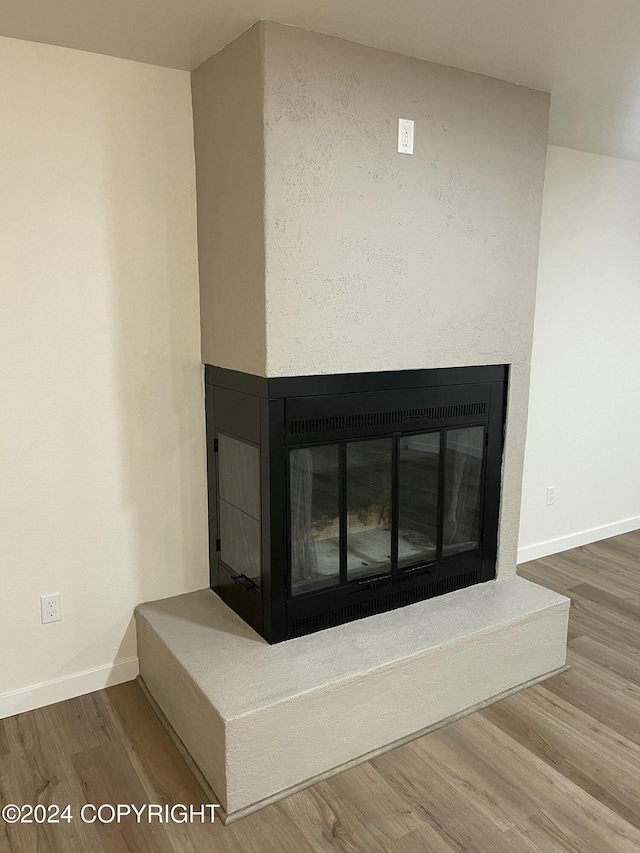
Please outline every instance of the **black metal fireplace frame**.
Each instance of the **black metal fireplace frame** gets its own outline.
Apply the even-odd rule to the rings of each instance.
[[[508,365],[297,377],[267,378],[205,365],[208,465],[211,587],[271,644],[495,578],[504,424],[508,375]],[[388,436],[393,439],[394,455],[397,459],[398,437],[480,424],[485,426],[482,529],[479,549],[400,569],[394,549],[392,570],[384,575],[348,581],[342,568],[340,585],[292,596],[290,588],[288,510],[288,451],[292,448],[337,443],[345,449],[344,442]],[[262,580],[260,587],[224,564],[220,557],[216,488],[216,455],[219,432],[233,436],[260,447],[260,481]],[[395,476],[392,524],[397,531],[398,484]],[[344,498],[341,486],[341,517],[344,512]],[[440,488],[440,504],[445,499]]]

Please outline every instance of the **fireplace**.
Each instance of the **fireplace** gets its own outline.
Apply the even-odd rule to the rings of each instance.
[[[211,587],[137,608],[140,674],[232,820],[558,670],[564,665],[569,601],[515,575],[549,98],[543,92],[263,21],[200,66],[192,75],[197,187],[202,361],[206,366]],[[398,117],[415,119],[414,155],[397,154]]]
[[[507,367],[497,366],[276,378],[268,379],[207,365],[206,386],[211,576],[211,588],[271,644],[495,578],[495,572]]]

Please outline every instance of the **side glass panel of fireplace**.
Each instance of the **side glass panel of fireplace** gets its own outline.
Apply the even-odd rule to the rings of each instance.
[[[291,571],[291,587],[294,595],[313,591],[337,584],[340,578],[340,547],[339,446],[335,444],[291,450],[289,460],[290,491]]]
[[[258,587],[261,582],[260,465],[260,452],[258,447],[238,438],[218,433],[218,475],[220,558],[225,565],[237,573],[244,576]]]

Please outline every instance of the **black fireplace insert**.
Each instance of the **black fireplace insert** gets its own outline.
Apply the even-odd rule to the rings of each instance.
[[[507,365],[370,373],[322,375],[269,379],[207,365],[205,369],[208,465],[211,588],[267,641],[274,643],[493,579],[495,574],[503,437],[508,369]]]

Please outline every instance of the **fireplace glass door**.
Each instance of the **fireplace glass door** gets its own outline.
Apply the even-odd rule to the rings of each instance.
[[[306,448],[298,448],[291,451],[289,461],[290,499],[291,561],[292,593],[297,594],[318,590],[338,583],[340,579],[340,527],[339,444]]]
[[[399,482],[398,563],[400,567],[407,567],[420,562],[435,560],[437,556],[438,538],[438,521],[441,432],[435,432],[399,438]]]
[[[483,469],[484,431],[482,425],[468,428],[448,430],[446,434],[446,467],[444,501],[445,506],[443,556],[447,556],[475,549],[480,546],[482,476]]]
[[[485,440],[485,425],[462,427],[412,434],[331,443],[289,450],[289,520],[291,592],[294,596],[422,567],[480,549]]]
[[[347,512],[346,551],[347,577],[351,579],[387,572],[391,569],[392,551],[392,493],[393,471],[392,460],[393,446],[391,437],[346,443],[346,490]]]

